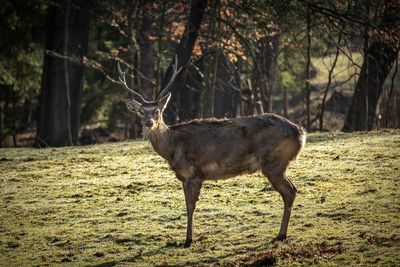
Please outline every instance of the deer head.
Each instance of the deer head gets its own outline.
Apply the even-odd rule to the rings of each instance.
[[[140,117],[142,125],[148,130],[152,130],[158,127],[163,121],[162,116],[163,112],[169,101],[171,96],[170,91],[166,95],[155,101],[145,101],[141,103],[132,99],[126,99],[125,102],[129,111],[137,113],[136,114]]]
[[[156,100],[152,101],[145,100],[142,95],[127,86],[125,75],[125,72],[122,71],[119,62],[117,66],[120,75],[119,79],[126,89],[138,97],[138,100],[130,99],[125,100],[127,107],[131,112],[135,112],[140,118],[143,126],[147,131],[153,130],[159,127],[163,122],[163,112],[167,105],[171,97],[171,93],[168,91],[171,86],[182,68],[177,69],[178,63],[177,56],[175,56],[175,64],[172,65],[172,75],[169,81],[165,87],[161,91]]]

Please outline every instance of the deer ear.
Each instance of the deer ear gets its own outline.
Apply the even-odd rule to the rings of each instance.
[[[140,103],[134,100],[129,99],[125,99],[125,102],[128,109],[129,110],[133,112],[139,112],[141,105]]]
[[[158,102],[158,106],[160,110],[164,110],[166,107],[171,97],[171,92],[168,92],[166,95],[161,98]]]

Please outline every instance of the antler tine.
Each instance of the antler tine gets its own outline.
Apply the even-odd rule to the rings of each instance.
[[[172,75],[168,83],[160,93],[158,96],[156,101],[157,101],[167,92],[182,69],[182,67],[181,66],[178,70],[178,58],[176,54],[175,56],[175,62],[172,66],[172,71],[173,69]]]
[[[132,89],[128,87],[127,82],[126,84],[126,79],[125,74],[127,74],[123,71],[122,70],[120,66],[120,64],[118,61],[117,66],[117,67],[119,75],[119,80],[124,86],[128,91],[135,95],[139,97],[142,102],[146,102],[146,100],[138,93]]]

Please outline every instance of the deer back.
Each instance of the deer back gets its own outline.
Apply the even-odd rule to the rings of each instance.
[[[197,120],[170,126],[171,136],[170,147],[172,147],[171,156],[168,161],[177,174],[186,179],[194,175],[198,176],[204,179],[218,179],[230,177],[243,173],[251,173],[259,169],[265,161],[272,159],[289,161],[295,158],[303,145],[305,133],[302,128],[280,116],[269,114],[232,119],[213,119]]]

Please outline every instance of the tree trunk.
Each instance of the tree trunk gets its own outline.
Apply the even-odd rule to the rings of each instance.
[[[165,17],[167,9],[167,2],[163,0],[160,5],[161,5],[161,11],[160,9],[161,15],[159,21],[159,25],[157,35],[158,35],[157,46],[158,52],[157,50],[158,57],[157,55],[156,70],[156,88],[160,87],[161,86],[162,78],[161,62],[162,58],[161,56],[163,51],[163,40],[162,40],[164,32]]]
[[[311,127],[311,112],[310,108],[311,102],[310,96],[311,97],[310,75],[311,59],[311,16],[312,16],[310,8],[308,8],[307,13],[307,52],[306,73],[306,86],[305,90],[306,100],[306,127],[307,131],[310,131]]]
[[[368,49],[368,58],[364,60],[361,71],[354,93],[351,106],[347,115],[345,123],[342,130],[348,132],[355,131],[372,130],[374,124],[375,112],[384,82],[396,58],[396,52],[394,48],[383,42],[379,41],[374,41]],[[367,114],[366,114],[367,105],[368,107]],[[367,115],[367,120],[365,119]]]
[[[389,124],[392,120],[391,121],[392,116],[391,116],[393,112],[392,111],[394,110],[391,106],[392,99],[393,92],[395,79],[397,74],[398,70],[399,50],[397,50],[396,55],[395,65],[395,69],[392,75],[390,88],[389,89],[387,100],[385,107],[385,127],[388,128],[389,128]]]
[[[65,14],[64,27],[64,43],[63,54],[64,56],[63,65],[65,88],[66,107],[65,114],[65,124],[67,139],[67,145],[72,147],[73,143],[72,139],[71,120],[71,98],[69,81],[68,64],[68,58],[69,36],[69,28],[71,0],[67,0],[67,4]]]
[[[202,58],[193,65],[187,68],[187,75],[184,77],[187,78],[183,81],[184,87],[179,93],[179,101],[178,106],[179,116],[179,120],[183,121],[187,121],[201,116],[201,108],[202,102],[200,101],[202,97],[201,93],[203,88],[203,78],[199,73],[204,67],[204,59]]]
[[[155,65],[154,60],[153,41],[150,40],[150,37],[153,32],[153,23],[154,19],[150,13],[151,3],[144,2],[141,7],[141,19],[139,27],[137,34],[137,38],[139,49],[140,56],[139,67],[140,75],[138,75],[140,82],[140,87],[138,89],[141,95],[147,100],[153,100],[155,96]]]
[[[252,98],[252,105],[254,109],[253,108],[252,114],[260,114],[264,113],[263,106],[260,100],[260,98],[262,98],[260,90],[260,89],[257,82],[259,78],[258,79],[260,72],[255,70],[252,81],[249,77],[247,80],[247,84],[251,92]],[[257,64],[256,62],[255,66]]]
[[[288,89],[285,85],[282,90],[283,90],[283,116],[286,118],[288,118]]]
[[[284,85],[282,89],[283,97],[282,95],[283,107],[283,113],[284,117],[288,118],[289,112],[288,114],[289,105],[288,90],[287,86]],[[289,62],[289,57],[288,52],[289,54],[289,50],[287,46],[284,46],[283,50],[284,62],[285,69],[286,71],[290,63]]]
[[[134,22],[134,17],[140,17],[135,12],[135,6],[137,3],[133,1],[129,1],[128,8],[128,38],[129,42],[130,54],[129,60],[134,69],[139,70],[140,60],[141,59],[140,48],[138,52],[138,46],[136,41],[134,37],[134,27],[136,26]],[[133,112],[129,112],[126,124],[127,129],[126,130],[126,139],[135,139],[138,137],[139,131],[138,129],[141,129],[141,125],[137,125],[137,115]],[[141,88],[141,79],[136,75],[134,79],[129,79],[130,84],[130,88],[135,88],[135,82],[136,84],[137,88]],[[135,98],[135,95],[131,93],[127,93],[127,98]],[[138,14],[140,12],[140,7],[137,10]],[[139,32],[139,29],[136,30]]]
[[[381,35],[374,36],[374,39],[369,46],[365,46],[364,59],[360,74],[355,88],[351,105],[349,110],[342,130],[348,132],[355,131],[372,130],[374,123],[376,110],[377,106],[384,82],[390,71],[396,59],[398,50],[400,46],[399,41],[395,33],[398,33],[397,21],[400,10],[400,6],[394,1],[387,1],[385,6],[379,31],[373,31]],[[364,38],[367,45],[369,42],[369,35],[366,34]],[[386,38],[388,35],[390,38]]]
[[[218,75],[218,67],[219,58],[218,51],[216,51],[214,58],[213,56],[213,61],[210,61],[209,59],[210,64],[212,62],[213,64],[209,66],[211,71],[211,77],[212,77],[211,81],[209,103],[209,110],[208,117],[214,117],[215,115],[215,99]]]
[[[198,31],[199,31],[207,4],[207,0],[193,0],[191,6],[190,11],[189,18],[186,24],[184,33],[176,49],[176,54],[178,58],[178,68],[187,64],[192,54],[194,46],[198,36]],[[172,93],[172,100],[170,104],[165,113],[167,123],[172,123],[176,121],[177,108],[176,105],[178,98],[179,91],[184,88],[181,83],[181,79],[179,75],[172,85],[170,89]],[[163,80],[161,89],[168,83],[172,74],[172,65],[170,65]],[[181,73],[180,76],[184,75],[184,73]]]
[[[260,69],[261,71],[259,79],[260,81],[260,90],[262,97],[262,101],[264,112],[272,112],[272,93],[276,74],[276,70],[279,48],[279,34],[275,33],[265,37],[260,40],[261,42],[259,46],[259,53]]]
[[[218,49],[216,55],[217,61],[215,76],[215,87],[213,103],[213,117],[220,118],[226,117],[231,118],[236,115],[235,102],[235,87],[238,87],[234,78],[234,71],[229,60],[224,52]]]
[[[36,141],[35,145],[40,147],[47,146],[64,146],[68,144],[68,139],[66,123],[67,115],[67,93],[64,67],[63,63],[64,59],[53,57],[46,53],[44,57],[41,92],[39,99],[39,109]],[[68,43],[68,55],[72,58],[81,58],[87,53],[89,32],[89,15],[87,3],[77,0],[73,0],[70,9]],[[83,72],[84,68],[82,64],[69,61],[67,67],[69,87],[70,105],[71,136],[73,144],[77,144],[80,124],[80,109],[83,80]],[[65,17],[66,7],[50,6],[47,12],[45,49],[48,51],[53,51],[59,54],[63,54],[65,45],[65,29],[67,28],[65,24]]]

